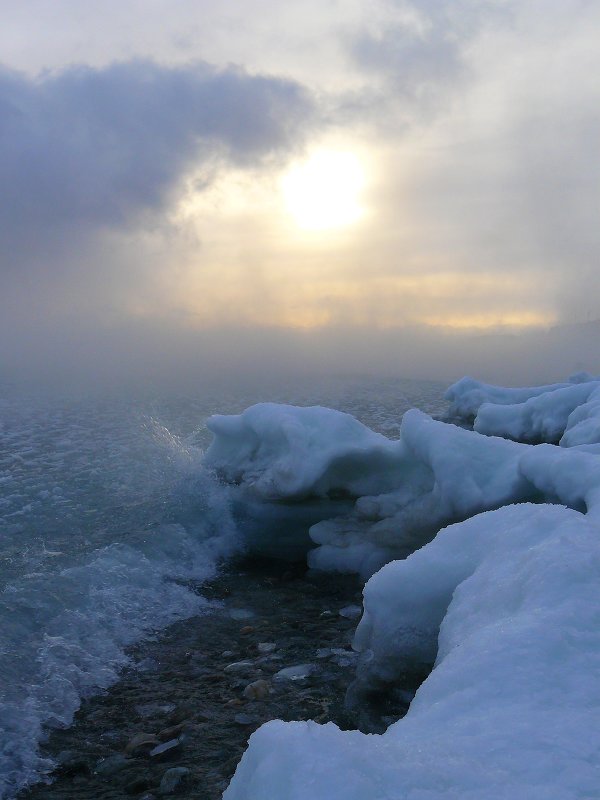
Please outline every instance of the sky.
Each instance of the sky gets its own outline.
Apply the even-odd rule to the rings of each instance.
[[[504,381],[561,377],[563,370],[600,369],[596,346],[600,308],[600,81],[600,4],[591,0],[349,0],[102,0],[0,0],[0,366],[6,376],[75,372],[160,374],[166,364],[217,371],[279,367],[361,370],[447,379],[465,371]]]

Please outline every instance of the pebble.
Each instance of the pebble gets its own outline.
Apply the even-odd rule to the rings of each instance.
[[[331,660],[341,667],[347,667],[355,665],[359,657],[359,653],[353,651],[340,648],[331,648]]]
[[[311,676],[316,670],[315,664],[300,664],[298,665],[291,666],[278,671],[273,677],[273,681],[297,681]]]
[[[171,726],[161,730],[158,734],[158,738],[163,742],[177,737],[187,729],[191,724],[191,720],[186,720],[178,724]]]
[[[176,706],[173,712],[168,715],[167,721],[168,725],[173,726],[188,720],[190,715],[190,709],[188,705],[180,705]]]
[[[169,757],[174,754],[175,751],[181,748],[182,744],[182,738],[175,738],[162,743],[150,751],[149,756],[158,760]]]
[[[234,719],[237,724],[246,726],[247,725],[251,725],[256,723],[257,721],[256,717],[247,714],[241,713],[235,715]]]
[[[255,668],[254,662],[250,661],[239,661],[237,662],[233,662],[229,664],[224,668],[224,672],[229,673],[238,673],[247,672]]]
[[[221,657],[224,658],[228,658],[234,655],[234,651],[230,650],[226,650],[221,653]]]
[[[251,700],[263,699],[269,695],[270,691],[270,686],[269,682],[263,679],[260,679],[246,686],[243,692],[244,697]]]
[[[114,774],[120,771],[132,763],[130,759],[121,754],[116,754],[100,760],[95,767],[95,772],[100,775],[106,775],[106,776]]]
[[[352,620],[360,618],[362,614],[362,607],[355,605],[350,605],[343,608],[339,610],[339,615],[345,618]]]
[[[134,754],[138,752],[148,751],[159,744],[159,739],[154,734],[144,733],[143,732],[135,735],[127,744],[124,751],[128,754]]]
[[[277,648],[277,644],[272,642],[260,642],[257,646],[258,652],[262,654],[268,654],[273,652]]]
[[[187,780],[190,773],[189,769],[185,767],[174,767],[169,769],[164,773],[159,786],[159,792],[164,795],[168,794],[172,794],[182,789]]]
[[[254,632],[257,629],[253,626],[249,625],[245,626],[240,629],[240,634],[243,635],[247,635]]]

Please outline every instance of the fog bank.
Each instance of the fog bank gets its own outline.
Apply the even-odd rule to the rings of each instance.
[[[364,375],[412,378],[450,382],[464,374],[509,386],[551,382],[583,369],[600,375],[600,355],[597,345],[600,335],[600,321],[525,332],[455,332],[419,326],[384,330],[345,328],[298,330],[275,328],[214,328],[193,331],[174,324],[138,321],[114,326],[87,328],[81,323],[52,330],[47,325],[14,338],[4,329],[0,346],[0,365],[3,387],[102,392],[136,388],[175,392],[224,387],[262,386],[267,389],[291,378],[309,381],[319,376]]]

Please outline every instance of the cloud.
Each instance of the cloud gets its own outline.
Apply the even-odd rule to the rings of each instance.
[[[557,320],[580,321],[600,316],[600,227],[596,216],[600,201],[600,161],[596,155],[600,138],[600,89],[596,76],[600,67],[597,33],[600,26],[600,8],[584,0],[566,0],[558,5],[537,0],[492,2],[468,0],[392,0],[387,22],[378,23],[351,40],[351,53],[373,76],[372,108],[379,124],[380,140],[388,142],[386,179],[377,198],[389,224],[406,231],[402,249],[410,259],[425,264],[429,271],[486,275],[503,281],[510,276],[527,275],[533,288],[524,299],[515,283],[515,308],[525,303],[534,309],[547,309]],[[394,258],[379,263],[393,273],[399,268]]]
[[[5,199],[0,210],[0,274],[58,269],[60,260],[82,245],[82,238],[104,229],[122,229],[135,224],[141,215],[164,211],[187,169],[220,160],[242,166],[255,165],[271,155],[296,147],[313,114],[310,99],[297,83],[282,79],[249,75],[234,68],[219,71],[204,63],[181,67],[165,67],[149,61],[133,61],[96,69],[79,65],[35,80],[5,69],[0,72],[0,181]]]
[[[447,108],[455,92],[463,87],[470,74],[467,55],[469,45],[486,26],[510,19],[510,4],[481,0],[394,0],[381,4],[382,12],[365,26],[347,38],[348,53],[365,75],[371,75],[371,84],[364,87],[358,107],[370,104],[383,128],[392,124],[405,126],[428,119]]]

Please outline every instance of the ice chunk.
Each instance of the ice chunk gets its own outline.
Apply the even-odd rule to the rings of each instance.
[[[215,437],[205,456],[206,465],[213,468],[228,481],[252,487],[259,497],[270,500],[297,499],[341,493],[357,496],[391,489],[399,482],[397,473],[399,444],[369,429],[349,414],[321,407],[298,407],[265,402],[250,407],[238,416],[214,415],[206,424]]]
[[[566,449],[544,445],[529,449],[520,462],[520,469],[523,475],[549,499],[576,509],[587,512],[588,517],[600,521],[600,454],[586,451],[582,449]]]
[[[557,506],[523,504],[488,512],[442,530],[435,540],[405,560],[386,565],[364,588],[365,611],[356,636],[356,645],[373,653],[362,667],[364,681],[394,681],[407,664],[436,662],[432,672],[419,689],[406,716],[380,736],[341,731],[333,724],[269,722],[253,735],[223,800],[258,800],[269,796],[284,800],[362,800],[405,797],[435,800],[505,800],[509,798],[564,800],[596,796],[598,787],[598,754],[600,747],[600,628],[597,623],[600,613],[600,527],[583,514]],[[562,450],[563,457],[578,454]]]
[[[597,388],[589,397],[587,401],[574,410],[570,415],[565,431],[560,443],[564,447],[572,447],[600,443],[600,388]]]
[[[485,403],[479,408],[474,424],[474,430],[487,435],[501,436],[520,441],[535,441],[558,442],[568,426],[573,429],[576,421],[570,422],[572,414],[581,406],[587,403],[593,395],[597,396],[598,411],[600,416],[600,381],[591,381],[546,392],[521,403],[513,405],[500,405]],[[591,407],[587,414],[582,416],[590,417]],[[572,432],[571,437],[575,438],[576,434]],[[595,422],[600,425],[600,418]]]
[[[519,460],[530,446],[489,437],[435,420],[414,409],[404,414],[401,430],[402,459],[397,470],[399,481],[397,491],[358,499],[351,515],[319,523],[311,528],[310,536],[320,546],[309,553],[309,565],[317,569],[357,572],[366,578],[390,560],[408,555],[433,537],[443,525],[507,503],[541,499],[541,493],[519,469]]]
[[[511,405],[523,403],[532,398],[548,392],[593,380],[593,376],[583,372],[572,376],[567,382],[534,387],[514,388],[508,388],[486,384],[469,377],[464,377],[448,388],[444,396],[450,403],[450,414],[459,417],[467,419],[475,417],[480,407],[485,403],[492,403],[498,405]]]

